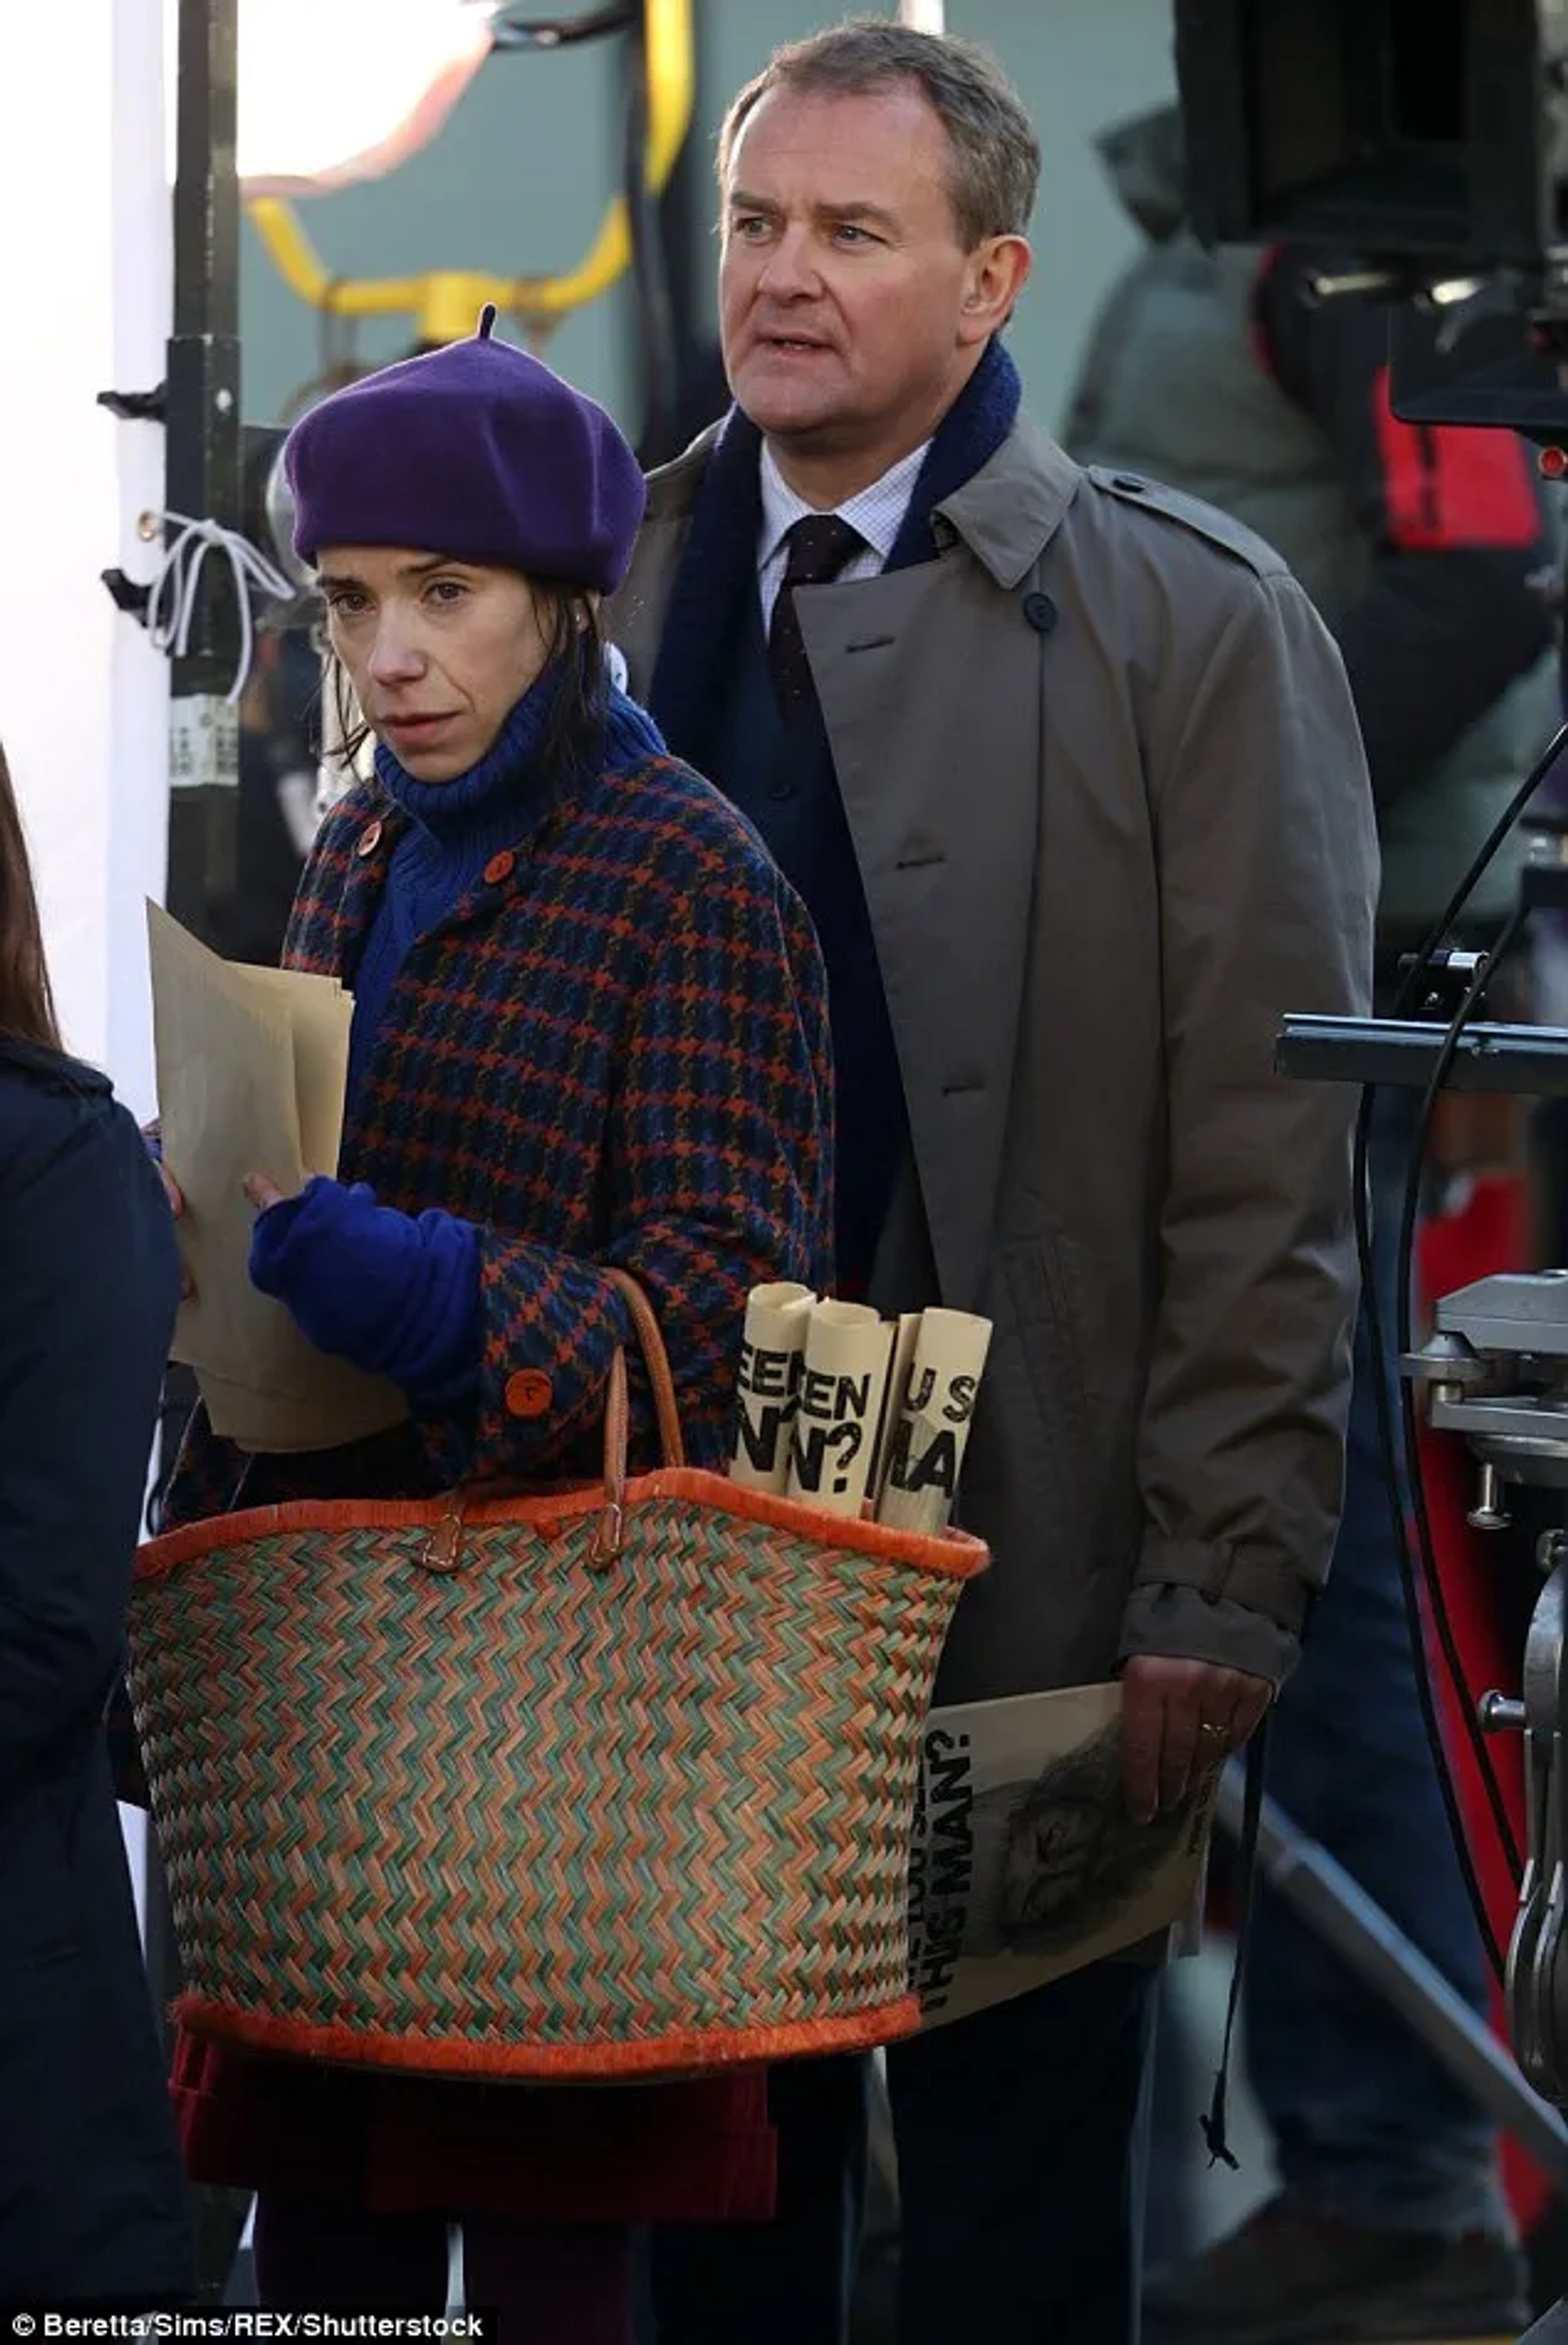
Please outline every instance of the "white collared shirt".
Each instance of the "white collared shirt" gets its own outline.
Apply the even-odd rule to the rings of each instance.
[[[833,510],[866,539],[865,547],[846,563],[839,576],[845,582],[874,576],[882,571],[899,533],[929,442],[926,442],[895,464],[876,481]],[[821,512],[796,495],[784,481],[765,440],[760,457],[762,522],[758,550],[758,574],[764,636],[768,631],[787,563],[786,535],[795,522]]]

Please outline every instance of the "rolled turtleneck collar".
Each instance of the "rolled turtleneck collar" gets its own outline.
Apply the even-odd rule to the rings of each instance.
[[[557,785],[540,769],[540,756],[563,679],[559,665],[548,668],[513,706],[487,753],[465,773],[443,784],[422,783],[408,773],[388,746],[379,743],[375,756],[376,776],[387,796],[419,826],[446,844],[478,830],[489,833],[493,818],[508,816],[525,821],[531,805],[541,811],[557,795]],[[647,712],[613,686],[609,691],[598,770],[606,771],[666,754],[663,738]]]

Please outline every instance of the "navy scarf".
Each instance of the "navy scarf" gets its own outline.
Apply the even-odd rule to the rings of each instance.
[[[673,752],[703,771],[709,766],[713,727],[748,608],[746,597],[757,594],[758,544],[762,523],[759,462],[762,435],[751,420],[733,406],[722,426],[701,484],[669,605],[648,705]],[[1000,340],[993,339],[973,374],[938,427],[924,460],[885,570],[906,568],[935,558],[937,549],[930,523],[934,509],[969,481],[999,449],[1013,429],[1022,395],[1017,370]]]

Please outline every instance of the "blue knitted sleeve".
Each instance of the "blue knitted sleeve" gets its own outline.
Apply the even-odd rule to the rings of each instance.
[[[378,1204],[371,1188],[317,1176],[298,1194],[260,1215],[253,1236],[250,1273],[258,1290],[283,1302],[307,1337],[319,1349],[399,1384],[418,1404],[442,1407],[464,1399],[478,1382],[481,1347],[480,1235],[473,1224],[438,1209],[412,1216]]]

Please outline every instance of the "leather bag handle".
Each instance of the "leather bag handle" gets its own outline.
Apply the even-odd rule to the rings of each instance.
[[[631,1419],[630,1389],[625,1345],[618,1342],[612,1356],[607,1387],[602,1457],[603,1506],[588,1556],[591,1569],[609,1570],[620,1558],[623,1549]],[[627,1307],[652,1392],[663,1467],[680,1467],[685,1457],[677,1398],[667,1351],[652,1304],[638,1282],[623,1270],[606,1266],[602,1273]],[[450,1508],[431,1532],[420,1559],[425,1568],[437,1572],[455,1571],[461,1560],[464,1513],[469,1503],[525,1495],[513,1484],[472,1482],[454,1491]]]
[[[685,1462],[684,1447],[673,1380],[663,1339],[654,1310],[641,1284],[628,1274],[617,1268],[607,1268],[603,1274],[627,1304],[652,1390],[660,1437],[663,1464],[667,1467],[681,1467]],[[623,1434],[622,1452],[623,1462],[625,1444]]]
[[[617,1345],[611,1366],[605,1418],[603,1464],[604,1505],[587,1558],[591,1569],[607,1571],[619,1560],[624,1545],[625,1491],[630,1436],[630,1390],[624,1346]],[[675,1468],[684,1464],[684,1449],[672,1372],[658,1320],[643,1290],[627,1273],[611,1267],[603,1273],[627,1304],[652,1392],[663,1466]]]

